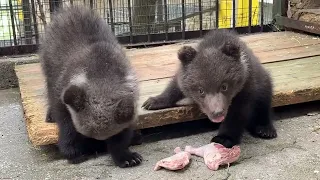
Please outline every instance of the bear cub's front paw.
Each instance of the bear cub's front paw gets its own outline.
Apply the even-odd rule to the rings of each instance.
[[[137,166],[137,165],[141,164],[141,163],[143,159],[141,155],[135,152],[131,152],[127,151],[129,152],[124,152],[117,154],[113,156],[113,159],[116,165],[122,168]]]
[[[234,142],[229,138],[224,136],[218,136],[220,135],[213,137],[211,140],[211,142],[218,143],[222,145],[227,148],[231,148],[235,145],[237,144]]]
[[[254,132],[255,135],[261,138],[266,139],[272,139],[277,137],[277,133],[275,127],[274,129],[273,125],[268,125],[266,126],[259,126],[255,127]]]
[[[135,130],[132,138],[131,141],[130,145],[132,146],[137,145],[141,145],[143,141],[143,137],[141,131],[139,130]]]
[[[59,145],[59,149],[62,155],[67,159],[69,163],[74,164],[82,163],[83,162],[87,160],[88,160],[87,152],[86,151],[83,147],[79,145],[75,145],[65,144],[60,143]]]
[[[149,110],[156,110],[163,109],[171,107],[171,105],[167,99],[168,98],[155,97],[151,97],[145,101],[142,106],[144,109]]]
[[[50,114],[52,114],[50,106],[47,110],[47,112],[45,122],[49,123],[53,123],[56,122],[52,119],[52,115]]]

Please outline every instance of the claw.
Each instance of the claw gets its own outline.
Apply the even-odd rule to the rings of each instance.
[[[121,161],[122,160],[115,162],[120,166],[118,167],[124,168],[131,167],[139,165],[142,161],[142,156],[137,153],[132,153],[128,154],[123,155],[125,156],[119,157],[123,160]]]

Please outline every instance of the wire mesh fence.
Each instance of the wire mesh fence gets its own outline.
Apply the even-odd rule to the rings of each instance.
[[[0,15],[1,19],[0,26],[0,50],[3,54],[5,48],[11,47],[17,51],[22,51],[29,48],[34,49],[41,43],[41,38],[45,35],[44,30],[45,26],[49,23],[53,12],[60,7],[72,5],[84,5],[90,7],[101,15],[111,27],[117,37],[122,44],[129,44],[163,42],[182,39],[201,37],[206,31],[217,28],[245,28],[245,31],[250,32],[257,27],[259,31],[263,31],[264,26],[268,25],[272,20],[272,0],[169,0],[0,0]]]

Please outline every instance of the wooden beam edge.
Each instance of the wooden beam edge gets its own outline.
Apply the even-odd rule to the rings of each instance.
[[[190,121],[202,119],[207,117],[194,105],[184,106],[171,108],[155,111],[147,111],[149,112],[139,116],[139,118],[137,122],[136,129],[142,129],[149,128]],[[39,146],[52,144],[56,144],[58,140],[58,129],[55,123],[48,123],[44,122],[39,125],[39,120],[36,120],[37,117],[32,114],[28,112],[28,107],[25,102],[23,104],[25,111],[25,115],[27,123],[27,127],[30,141],[35,146]],[[320,87],[307,89],[283,93],[282,92],[276,93],[273,97],[272,106],[276,107],[307,102],[313,101],[320,100]]]
[[[23,93],[21,93],[22,104],[23,108],[24,118],[26,123],[26,127],[28,135],[29,140],[32,144],[36,146],[43,145],[55,144],[57,142],[58,134],[58,128],[56,124],[54,123],[39,122],[38,116],[34,115],[33,110],[33,108],[29,106],[30,101],[28,101],[24,96],[23,98]]]

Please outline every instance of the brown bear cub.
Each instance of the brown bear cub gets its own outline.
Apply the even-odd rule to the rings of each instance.
[[[155,110],[178,106],[179,101],[183,99],[188,99],[196,103],[212,122],[221,123],[219,130],[218,135],[212,138],[211,142],[219,143],[229,148],[240,143],[243,132],[246,128],[251,134],[262,138],[269,139],[277,137],[277,133],[270,118],[271,110],[271,105],[273,89],[272,80],[250,48],[240,39],[236,33],[228,30],[213,30],[206,34],[202,41],[198,45],[197,50],[189,46],[185,46],[180,49],[178,53],[178,57],[181,62],[181,66],[172,80],[164,91],[159,95],[155,97],[150,97],[142,106],[146,109],[151,110]]]
[[[109,151],[116,165],[123,167],[128,167],[135,166],[141,163],[142,157],[137,153],[129,151],[130,144],[135,144],[132,142],[134,135],[132,126],[137,116],[137,101],[139,94],[137,79],[129,61],[113,33],[111,29],[101,17],[89,9],[82,7],[69,7],[60,10],[56,13],[47,27],[45,36],[40,48],[41,63],[46,82],[48,101],[47,122],[56,122],[58,126],[59,130],[58,146],[60,151],[70,162],[75,163],[82,162],[83,155],[93,154],[97,152]]]

